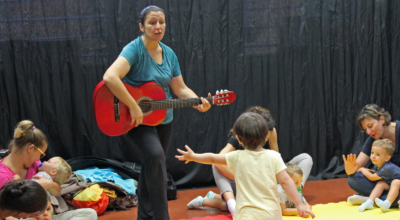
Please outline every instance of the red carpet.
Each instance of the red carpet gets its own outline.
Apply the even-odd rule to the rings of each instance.
[[[229,215],[225,215],[209,216],[201,218],[197,218],[185,219],[178,219],[181,220],[232,220],[232,217],[230,213]]]

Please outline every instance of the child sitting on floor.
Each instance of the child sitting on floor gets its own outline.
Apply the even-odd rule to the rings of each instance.
[[[67,181],[70,176],[72,172],[72,170],[68,163],[63,159],[60,157],[54,157],[49,160],[40,164],[38,170],[39,172],[35,175],[39,176],[42,176],[47,179],[55,182],[61,185]],[[17,174],[12,178],[16,181],[21,180],[20,176]]]
[[[400,168],[394,164],[389,161],[395,150],[393,143],[387,139],[380,139],[373,142],[370,156],[371,160],[374,165],[374,170],[370,170],[363,167],[358,170],[360,172],[367,178],[372,181],[376,181],[380,180],[376,185],[369,197],[367,201],[360,205],[359,211],[363,212],[367,209],[373,209],[374,200],[377,206],[379,206],[382,212],[387,212],[391,205],[397,197],[399,193],[400,185]],[[388,196],[384,202],[379,198],[382,194],[384,190],[389,190]]]
[[[294,203],[293,202],[283,189],[281,185],[279,183],[278,188],[278,192],[280,201],[280,205],[282,210],[282,215],[285,216],[289,216],[298,215],[299,213]],[[286,167],[286,171],[289,175],[295,184],[299,192],[303,189],[302,188],[303,172],[300,167],[295,164],[290,163],[286,163],[287,169]],[[311,210],[311,206],[309,205],[301,193],[302,202],[306,205],[307,210]]]
[[[224,155],[208,153],[202,154],[196,154],[186,145],[187,152],[177,149],[183,155],[175,157],[180,160],[188,162],[193,161],[205,164],[217,164],[226,165],[233,170],[235,177],[237,189],[237,198],[234,219],[282,219],[282,214],[279,202],[277,180],[296,205],[300,216],[305,217],[308,213],[314,218],[314,214],[308,209],[302,201],[294,183],[285,170],[286,167],[279,153],[271,150],[263,149],[268,131],[267,123],[263,117],[256,113],[249,112],[241,115],[234,124],[233,130],[240,144],[244,146],[245,150],[235,151]]]

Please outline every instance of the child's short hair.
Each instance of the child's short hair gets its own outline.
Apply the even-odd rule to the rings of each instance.
[[[378,139],[373,142],[372,146],[379,147],[386,150],[390,156],[392,156],[395,150],[395,148],[392,141],[388,139]]]
[[[286,169],[286,170],[289,175],[290,176],[291,176],[295,173],[299,174],[299,175],[303,176],[303,172],[299,166],[295,164],[291,163],[286,163],[287,168]]]
[[[57,174],[54,179],[54,182],[56,182],[60,184],[60,185],[65,183],[69,178],[72,172],[72,170],[68,163],[62,158],[60,157],[53,157],[58,160],[55,162],[54,169],[58,170],[57,171]]]
[[[268,133],[268,125],[265,119],[259,114],[251,112],[247,112],[239,116],[235,123],[233,127],[233,132],[238,136],[238,140],[243,144],[245,148],[251,150],[256,149],[259,145],[264,145],[266,141],[266,137]]]

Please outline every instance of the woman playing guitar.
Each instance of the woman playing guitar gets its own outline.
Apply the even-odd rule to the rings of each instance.
[[[115,61],[108,69],[104,75],[103,80],[115,96],[129,107],[132,123],[136,126],[127,133],[127,137],[133,140],[143,153],[143,158],[137,194],[139,199],[138,216],[138,220],[147,219],[161,220],[162,219],[169,219],[168,211],[167,190],[166,156],[172,136],[172,124],[171,122],[173,118],[172,109],[168,109],[165,119],[160,125],[154,126],[148,126],[140,125],[143,120],[143,113],[136,101],[129,93],[123,83],[124,82],[137,86],[147,82],[155,82],[160,85],[164,89],[167,99],[171,99],[170,89],[179,98],[199,98],[190,88],[185,85],[182,77],[178,60],[173,50],[168,47],[161,42],[165,32],[166,24],[164,11],[160,8],[156,6],[147,6],[141,13],[139,26],[143,34],[125,46],[119,56]],[[210,104],[206,99],[201,98],[202,105],[192,106],[201,112],[205,112],[210,109]]]

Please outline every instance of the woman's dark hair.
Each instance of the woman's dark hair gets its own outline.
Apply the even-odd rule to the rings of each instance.
[[[275,126],[275,122],[269,110],[265,108],[258,106],[254,106],[249,108],[244,112],[252,112],[257,113],[264,117],[264,118],[268,124],[268,130],[271,131],[272,131]]]
[[[253,112],[259,114],[265,119],[267,123],[268,131],[273,131],[273,130],[275,126],[275,122],[269,110],[265,108],[258,106],[253,106],[249,108],[244,112]],[[233,129],[231,129],[228,134],[228,136],[230,136],[234,135]]]
[[[17,126],[14,132],[14,137],[8,147],[11,152],[15,150],[16,151],[20,150],[25,145],[29,143],[34,145],[40,149],[43,145],[48,143],[47,137],[46,137],[42,131],[35,127],[33,122],[28,120],[23,120],[17,124]]]
[[[236,121],[233,127],[233,131],[237,136],[239,141],[243,144],[246,149],[252,150],[256,149],[259,145],[264,145],[266,141],[266,137],[268,133],[268,128],[267,123],[263,117],[259,113],[248,112],[242,114]]]
[[[47,194],[43,187],[36,182],[31,180],[25,180],[23,181],[13,181],[9,182],[1,188],[0,195],[0,206],[2,210],[8,210],[17,212],[32,213],[42,213],[46,210],[48,202]]]
[[[385,120],[385,121],[384,125],[386,126],[390,125],[391,121],[391,116],[388,111],[385,111],[385,109],[378,106],[379,105],[373,104],[367,104],[367,105],[363,107],[360,111],[357,116],[356,122],[358,126],[362,128],[362,121],[366,118],[371,118],[375,119],[379,121],[381,116],[384,116]]]
[[[159,7],[154,5],[151,5],[143,9],[141,13],[140,14],[140,24],[141,22],[142,26],[144,26],[144,22],[146,18],[147,15],[151,12],[157,12],[161,11],[165,16],[165,14],[164,10]]]

